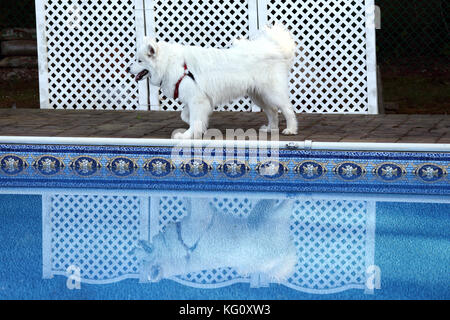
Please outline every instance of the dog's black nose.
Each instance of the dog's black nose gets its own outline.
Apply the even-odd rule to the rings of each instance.
[[[130,67],[127,67],[125,71],[128,73],[130,72]]]

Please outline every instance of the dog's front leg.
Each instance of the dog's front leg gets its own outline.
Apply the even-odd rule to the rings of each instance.
[[[191,100],[187,105],[189,112],[189,129],[184,132],[183,133],[179,132],[174,135],[174,139],[201,139],[203,134],[207,131],[208,125],[209,117],[212,111],[212,108],[209,101],[206,97],[198,97]]]

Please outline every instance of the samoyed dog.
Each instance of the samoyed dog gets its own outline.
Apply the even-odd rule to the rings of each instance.
[[[277,24],[262,31],[255,40],[235,40],[232,47],[227,49],[204,48],[156,41],[146,37],[143,46],[138,50],[136,62],[126,70],[134,75],[137,82],[148,78],[152,85],[159,86],[164,94],[170,98],[178,99],[185,105],[181,114],[182,120],[189,124],[189,129],[184,132],[177,132],[172,138],[179,139],[199,138],[207,131],[209,118],[215,106],[243,96],[248,96],[267,114],[268,124],[261,127],[260,130],[278,130],[278,110],[282,113],[286,120],[287,128],[281,132],[285,135],[297,135],[297,123],[296,116],[289,98],[288,81],[290,70],[295,54],[295,43],[290,34],[283,26]]]
[[[207,198],[183,198],[184,204],[189,214],[177,222],[172,222],[167,225],[164,231],[158,234],[150,241],[140,241],[139,245],[131,252],[140,262],[145,280],[156,282],[176,276],[221,268],[233,268],[242,276],[248,276],[252,274],[264,275],[265,279],[276,282],[284,281],[295,272],[295,267],[298,261],[297,252],[290,230],[290,218],[292,210],[293,202],[289,200],[264,199],[264,200],[253,199],[250,211],[246,216],[241,216],[225,211],[226,207]]]

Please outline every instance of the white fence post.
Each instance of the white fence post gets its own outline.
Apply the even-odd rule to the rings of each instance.
[[[51,255],[51,198],[51,194],[46,192],[42,194],[42,262],[43,266],[42,271],[42,275],[43,279],[50,279],[53,277],[51,265],[52,258]]]
[[[366,49],[367,71],[368,93],[368,114],[378,114],[379,108],[378,104],[377,71],[376,48],[376,9],[375,5],[374,0],[365,0],[366,10]]]
[[[49,97],[48,76],[47,40],[45,34],[45,28],[46,23],[45,14],[45,7],[44,0],[35,0],[36,18],[36,27],[37,39],[38,55],[39,77],[40,108],[44,109],[48,109],[53,108],[50,106]]]
[[[366,230],[366,249],[365,264],[366,272],[370,267],[375,265],[375,252],[376,218],[376,201],[367,201],[367,207]],[[373,294],[374,290],[366,287],[364,292],[368,293]]]
[[[257,0],[258,18],[258,28],[261,29],[265,26],[267,25],[267,0]]]
[[[249,21],[249,38],[251,39],[255,38],[258,33],[260,26],[258,22],[258,13],[259,15],[258,6],[258,0],[250,0],[248,1]],[[261,111],[260,107],[259,107],[253,102],[252,101],[251,111],[253,112],[257,112]]]
[[[143,0],[145,9],[145,25],[146,35],[152,38],[156,38],[155,25],[154,4],[155,0]],[[150,110],[156,111],[160,111],[161,109],[160,101],[159,96],[159,87],[154,86],[149,84],[150,90],[149,94]]]
[[[136,49],[140,48],[145,35],[145,15],[144,0],[135,0],[136,29],[136,38],[137,40]],[[139,101],[139,110],[149,110],[149,89],[147,81],[142,81],[138,83]]]

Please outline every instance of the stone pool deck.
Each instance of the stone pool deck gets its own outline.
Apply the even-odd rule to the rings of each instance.
[[[173,131],[179,128],[187,128],[186,124],[181,121],[179,112],[137,111],[70,110],[4,109],[0,109],[0,136],[98,137],[121,138],[170,138]],[[298,114],[299,128],[299,134],[295,136],[280,136],[281,141],[299,141],[308,140],[324,142],[375,142],[398,143],[435,143],[450,144],[450,115],[344,115],[322,114]],[[266,122],[265,114],[261,113],[253,113],[215,112],[211,118],[210,128],[220,129],[224,134],[226,129],[243,129],[258,128]],[[281,129],[285,128],[284,119],[280,124]]]

